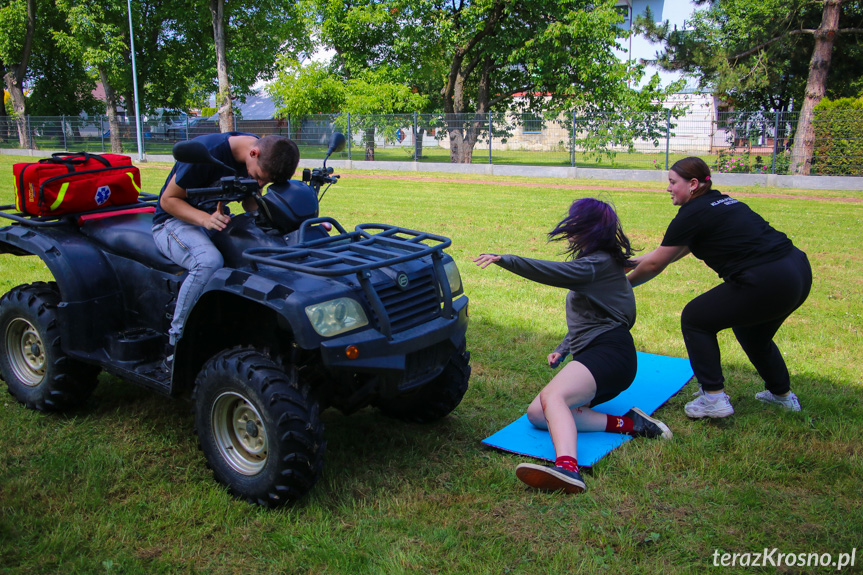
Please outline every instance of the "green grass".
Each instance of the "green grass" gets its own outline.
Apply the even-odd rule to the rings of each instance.
[[[472,304],[468,340],[473,369],[470,389],[456,412],[438,423],[422,427],[389,421],[370,409],[348,416],[326,411],[327,460],[322,480],[298,507],[269,512],[232,499],[212,478],[197,448],[189,401],[167,399],[104,374],[92,399],[80,410],[60,416],[29,412],[7,395],[0,403],[0,573],[637,573],[686,573],[710,570],[714,550],[742,553],[776,547],[783,552],[845,553],[860,545],[863,534],[863,468],[859,430],[863,420],[862,383],[857,362],[862,352],[863,283],[856,268],[863,255],[859,245],[863,204],[840,200],[858,197],[852,192],[785,191],[745,188],[726,190],[749,195],[745,200],[809,254],[816,275],[812,295],[776,335],[805,410],[798,414],[779,412],[753,399],[762,383],[730,334],[721,335],[728,390],[737,413],[726,421],[690,421],[682,414],[692,383],[657,412],[676,434],[672,442],[634,441],[611,453],[586,475],[589,491],[580,497],[530,492],[513,477],[514,466],[527,459],[482,448],[480,441],[520,415],[551,374],[543,359],[564,335],[563,292],[525,281],[494,267],[480,271],[468,259],[483,251],[555,258],[559,248],[543,239],[576,196],[597,195],[613,200],[634,245],[652,250],[676,211],[658,183],[575,181],[567,183],[605,186],[605,191],[549,187],[560,182],[521,178],[485,178],[483,184],[440,180],[353,177],[370,173],[348,171],[326,196],[321,210],[349,226],[364,222],[393,223],[448,235]],[[685,353],[678,317],[686,301],[719,282],[703,264],[688,257],[636,291],[639,317],[632,334],[640,351],[682,357]],[[0,293],[15,285],[50,277],[39,260],[1,255]],[[145,191],[158,192],[169,166],[142,165]],[[11,203],[11,157],[0,156],[0,203]],[[839,202],[805,199],[817,195],[831,196]],[[775,572],[730,568],[722,572]],[[857,571],[863,561],[863,550],[857,549]]]

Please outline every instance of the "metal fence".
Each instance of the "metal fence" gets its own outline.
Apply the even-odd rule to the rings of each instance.
[[[675,117],[668,111],[644,117],[600,116],[587,117],[572,113],[541,116],[532,113],[359,115],[343,114],[316,115],[280,120],[236,120],[236,130],[261,135],[273,134],[287,136],[298,142],[303,159],[323,158],[330,134],[337,130],[350,135],[347,148],[337,157],[350,160],[386,161],[453,162],[467,149],[471,163],[511,164],[646,169],[666,169],[679,159],[688,156],[700,156],[717,172],[788,174],[791,147],[796,130],[797,113],[756,113],[716,112],[710,109]],[[816,139],[812,165],[812,174],[863,175],[863,114],[856,112],[816,112],[813,122]],[[105,152],[111,149],[108,117],[26,117],[20,123],[32,149]],[[168,155],[174,142],[220,131],[215,120],[177,116],[144,121],[142,130],[143,154]],[[0,120],[0,148],[21,148],[17,120],[3,116]],[[137,135],[133,119],[122,118],[119,127],[121,144],[125,153],[138,154]]]

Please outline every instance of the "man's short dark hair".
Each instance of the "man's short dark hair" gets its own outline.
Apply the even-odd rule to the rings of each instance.
[[[256,146],[260,150],[259,163],[261,168],[272,179],[273,183],[283,183],[288,181],[293,175],[297,167],[300,155],[298,147],[294,141],[282,136],[268,135],[259,139]]]

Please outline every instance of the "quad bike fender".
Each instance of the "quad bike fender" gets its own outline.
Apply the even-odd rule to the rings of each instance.
[[[270,311],[272,315],[272,320],[280,331],[289,334],[293,342],[304,349],[316,349],[320,344],[321,338],[315,333],[303,311],[303,306],[291,298],[295,290],[283,282],[246,270],[222,268],[213,275],[195,306],[195,313],[205,313],[214,306],[212,301],[224,299],[227,294],[234,301],[245,300],[246,305],[256,304]],[[255,318],[246,317],[244,321],[248,323]]]
[[[293,325],[287,316],[289,307],[285,302],[293,290],[277,282],[244,270],[222,268],[215,273],[190,311],[183,330],[183,335],[176,344],[174,375],[175,381],[194,381],[195,375],[209,358],[227,348],[237,346],[249,346],[259,349],[266,349],[277,355],[295,343]]]
[[[40,258],[52,274],[61,294],[62,301],[57,308],[64,342],[72,342],[83,351],[89,351],[89,348],[101,346],[102,334],[115,330],[113,324],[123,308],[122,293],[114,270],[103,253],[84,237],[77,233],[60,226],[35,229],[22,226],[10,226],[0,229],[0,253],[8,253],[20,256],[32,255]],[[72,356],[76,350],[66,349]],[[64,348],[74,344],[64,344]]]

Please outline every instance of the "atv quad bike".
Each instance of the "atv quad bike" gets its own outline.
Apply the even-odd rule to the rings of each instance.
[[[259,213],[235,215],[226,229],[213,237],[225,260],[190,311],[170,369],[165,369],[164,356],[176,295],[187,272],[160,254],[150,234],[156,196],[142,195],[136,205],[71,215],[34,217],[0,205],[0,216],[13,221],[0,230],[0,253],[41,257],[55,281],[16,286],[0,299],[0,373],[12,395],[30,409],[61,411],[82,404],[95,388],[100,370],[170,396],[191,393],[198,442],[216,479],[241,498],[272,508],[297,500],[311,489],[321,474],[326,446],[320,412],[331,406],[347,414],[372,404],[391,417],[426,423],[446,416],[461,402],[471,371],[465,339],[468,305],[455,262],[444,250],[452,243],[445,237],[389,225],[363,223],[350,232],[332,218],[317,216],[322,187],[338,181],[324,159],[323,168],[303,171],[303,180],[261,189],[254,180],[226,177],[214,188],[187,190],[191,201],[203,206],[255,196]],[[217,163],[199,142],[178,142],[173,152],[178,160]],[[344,142],[342,134],[335,134],[326,158]]]

